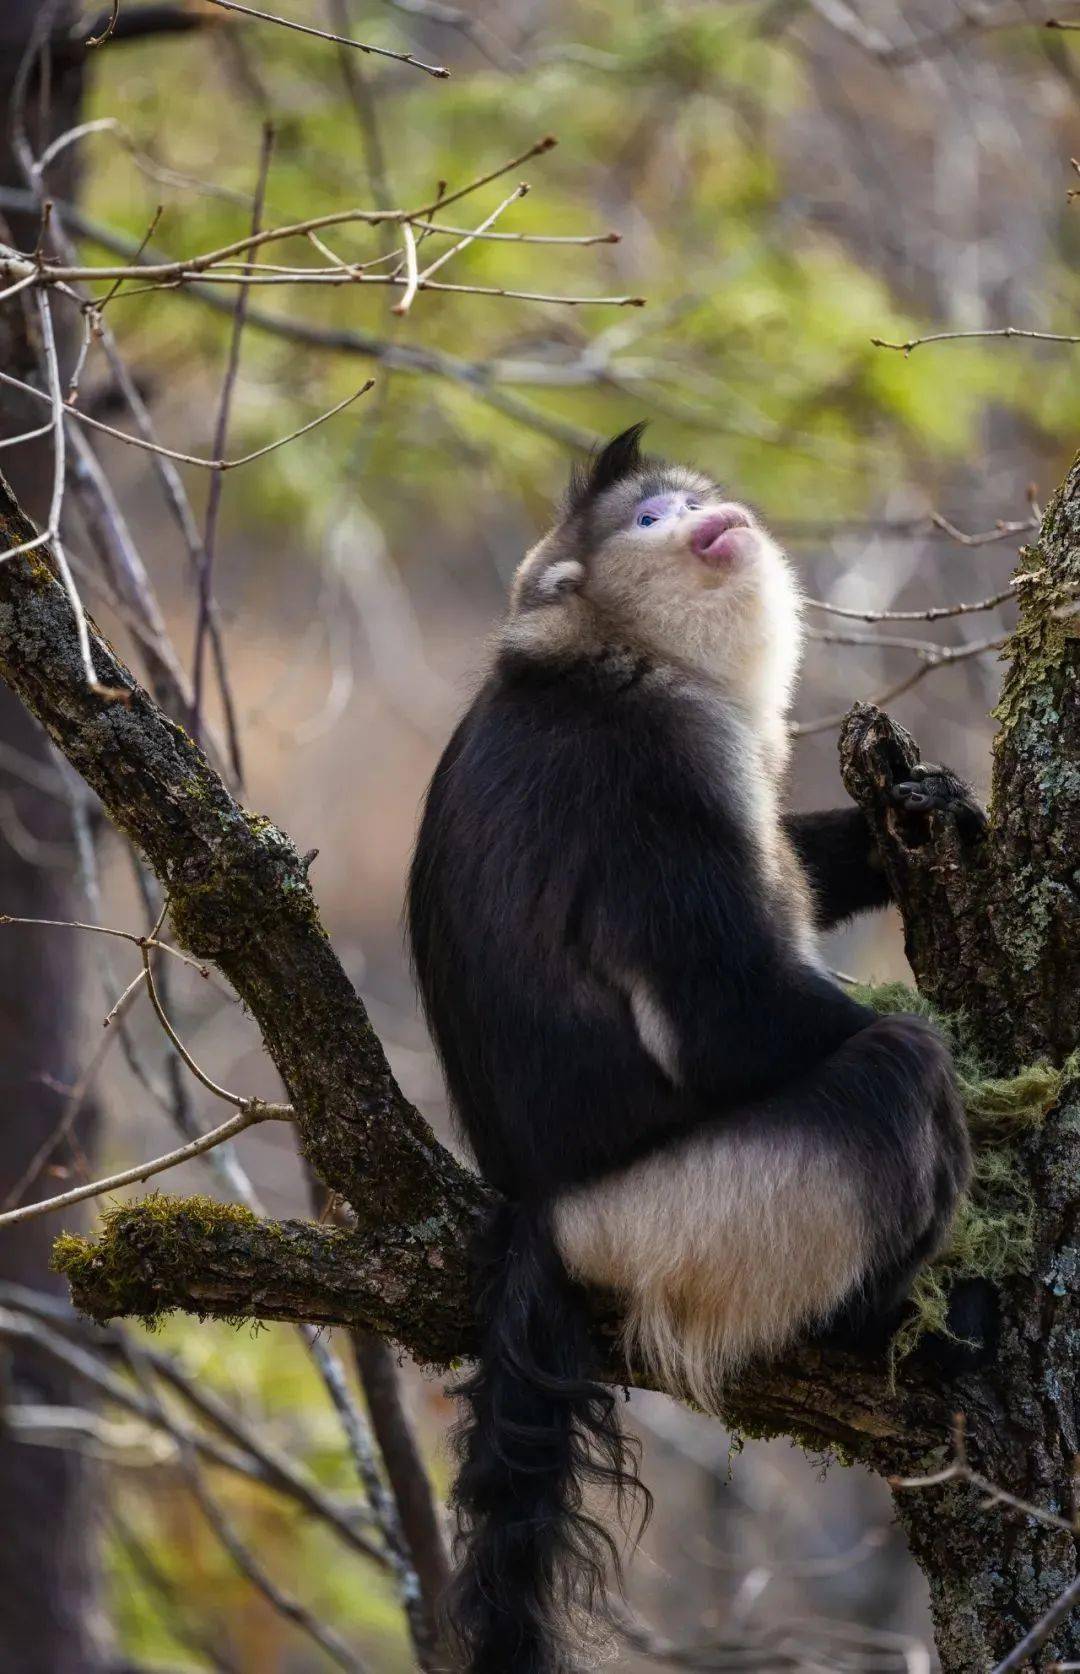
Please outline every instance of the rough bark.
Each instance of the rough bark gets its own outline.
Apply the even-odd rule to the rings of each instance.
[[[1065,1066],[1080,1036],[1080,615],[1072,613],[1080,596],[1080,463],[1078,459],[1046,513],[1038,544],[1023,553],[1020,621],[1007,650],[1010,661],[999,706],[989,830],[983,842],[966,842],[950,823],[925,842],[881,794],[886,782],[918,757],[910,737],[879,712],[862,705],[851,712],[840,743],[845,785],[870,816],[903,917],[907,952],[921,990],[947,1012],[964,1014],[966,1032],[986,1063],[1006,1075],[1039,1058]],[[1024,1159],[1036,1206],[1036,1246],[1030,1272],[1013,1278],[1003,1299],[1002,1342],[995,1366],[957,1391],[981,1472],[1032,1502],[1070,1516],[1073,1461],[1080,1449],[1076,1376],[1080,1358],[1080,1077],[1072,1060],[1058,1102]],[[993,1667],[1076,1574],[1080,1547],[1069,1535],[982,1508],[969,1488],[958,1486],[897,1499],[913,1552],[929,1580],[939,1651],[946,1674]],[[1046,1655],[1080,1659],[1080,1613],[1074,1613],[1049,1642]]]
[[[167,884],[177,936],[227,974],[251,1009],[294,1099],[308,1160],[357,1210],[357,1231],[258,1222],[244,1212],[158,1199],[117,1212],[96,1244],[64,1239],[58,1251],[78,1304],[93,1315],[152,1315],[171,1305],[210,1315],[315,1319],[378,1330],[426,1361],[447,1362],[471,1349],[465,1246],[486,1191],[443,1151],[395,1086],[362,1007],[323,936],[302,863],[280,831],[237,807],[191,740],[167,720],[100,639],[94,646],[99,678],[130,693],[128,704],[104,704],[83,686],[69,612],[47,564],[36,557],[0,567],[0,671],[42,721]],[[1038,1205],[1034,1260],[1003,1285],[1001,1350],[993,1365],[948,1386],[913,1358],[892,1381],[884,1365],[809,1349],[746,1375],[728,1395],[728,1417],[751,1433],[782,1433],[859,1456],[887,1475],[938,1465],[952,1410],[966,1411],[973,1462],[1012,1491],[1051,1508],[1067,1509],[1073,1454],[1080,1449],[1074,1381],[1080,1280],[1080,1078],[1066,1060],[1077,1039],[1080,992],[1073,867],[1080,830],[1078,626],[1067,612],[1080,580],[1080,468],[1075,468],[1049,510],[1038,546],[1026,556],[1023,605],[1001,707],[990,828],[981,842],[964,842],[949,820],[916,829],[891,808],[883,788],[916,754],[912,741],[876,710],[855,708],[841,738],[845,782],[872,822],[904,919],[909,953],[922,990],[947,1011],[964,1011],[969,1035],[988,1066],[1006,1074],[1041,1056],[1066,1069],[1058,1102],[1024,1152],[1023,1165]],[[992,1668],[1072,1577],[1078,1560],[1073,1537],[982,1507],[964,1486],[898,1499],[914,1553],[929,1577],[944,1674]],[[610,1349],[610,1320],[598,1303],[598,1347],[612,1378],[634,1380]],[[1058,1657],[1080,1657],[1080,1624],[1064,1623],[1049,1644]],[[0,521],[13,541],[27,533],[11,498],[0,488]]]
[[[125,693],[126,701],[107,701],[90,691],[80,670],[71,611],[47,557],[34,553],[0,567],[0,672],[99,796],[113,820],[143,854],[169,894],[171,926],[185,947],[216,964],[248,1006],[294,1102],[306,1154],[324,1183],[347,1197],[362,1227],[409,1219],[440,1225],[455,1212],[477,1208],[484,1196],[473,1177],[455,1163],[396,1085],[377,1037],[321,926],[304,864],[291,842],[265,818],[242,810],[186,731],[168,718],[97,633],[93,637],[98,680]],[[5,547],[28,539],[35,532],[0,477],[0,539]]]

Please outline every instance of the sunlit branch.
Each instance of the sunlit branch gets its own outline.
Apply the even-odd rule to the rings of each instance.
[[[0,1228],[36,1218],[135,1183],[142,1183],[154,1176],[190,1161],[215,1147],[235,1137],[246,1129],[267,1120],[290,1120],[292,1113],[288,1106],[264,1104],[250,1099],[233,1117],[182,1146],[142,1164],[82,1185],[51,1198],[37,1201],[0,1214]]]
[[[404,294],[394,306],[392,311],[396,315],[406,315],[416,295],[419,283],[419,275],[417,261],[416,238],[410,223],[402,223],[406,276]]]
[[[895,342],[874,337],[870,340],[874,346],[901,352],[906,356],[919,346],[948,341],[983,339],[1022,339],[1071,344],[1080,343],[1080,336],[1007,326],[998,328],[987,328],[947,331],[918,337],[901,342]]]

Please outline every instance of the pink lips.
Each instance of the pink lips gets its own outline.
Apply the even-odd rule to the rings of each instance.
[[[730,563],[738,557],[743,547],[742,532],[753,528],[751,514],[742,506],[730,503],[707,515],[693,530],[690,537],[690,549],[709,566],[720,567]]]

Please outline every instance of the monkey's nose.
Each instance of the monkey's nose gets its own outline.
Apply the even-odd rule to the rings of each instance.
[[[721,506],[704,517],[690,533],[690,548],[700,557],[709,557],[719,538],[734,529],[753,527],[751,514],[742,506],[732,503]]]

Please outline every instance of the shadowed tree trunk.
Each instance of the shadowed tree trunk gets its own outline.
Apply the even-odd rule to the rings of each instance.
[[[102,1667],[94,1633],[94,1576],[88,1540],[92,1497],[87,1465],[77,1453],[58,1447],[30,1446],[4,1434],[0,1404],[0,1500],[4,1530],[0,1552],[0,1665],[28,1674],[87,1674]],[[0,1197],[20,1178],[66,1107],[62,1088],[78,1074],[77,953],[67,942],[13,925],[5,931],[0,972]],[[10,691],[0,692],[0,747],[17,755],[0,759],[0,791],[5,815],[0,833],[0,910],[56,918],[80,916],[72,881],[75,873],[70,812],[43,733]],[[40,7],[40,0],[6,0],[0,11],[0,184],[25,187],[10,141],[12,87]],[[57,1362],[22,1346],[0,1353],[0,1403],[10,1400],[78,1405],[86,1393]],[[0,1279],[54,1289],[63,1282],[49,1272],[50,1230],[39,1220],[11,1229],[0,1242]],[[40,517],[47,512],[52,464],[47,440],[5,452],[5,464],[28,506]],[[22,297],[0,307],[0,360],[6,369],[27,378],[35,361]],[[51,132],[58,132],[78,121],[82,73],[72,65],[53,76]],[[40,416],[4,395],[0,401],[6,435],[40,424]],[[11,767],[13,759],[56,781],[54,795],[29,783]],[[10,229],[22,246],[33,248],[37,232],[29,218],[12,216]],[[56,1182],[48,1175],[29,1195],[46,1195]],[[70,1160],[70,1149],[60,1149],[56,1161]]]
[[[1080,1067],[1074,1054],[1080,1039],[1080,559],[1080,459],[1046,513],[1039,545],[1021,557],[1022,609],[998,709],[989,836],[972,848],[951,828],[927,845],[908,846],[901,821],[880,798],[882,785],[917,755],[906,734],[869,709],[852,712],[841,745],[847,788],[871,813],[904,916],[907,952],[921,990],[945,1011],[964,1014],[964,1032],[988,1067],[1005,1077],[1040,1059],[1065,1069],[1058,1103],[1026,1146],[1022,1164],[1034,1206],[1034,1247],[1028,1269],[1005,1286],[1002,1339],[996,1365],[982,1376],[962,1380],[952,1400],[966,1414],[970,1449],[982,1473],[1030,1501],[1071,1518],[1080,1426]],[[896,1502],[914,1554],[928,1577],[939,1649],[946,1674],[994,1667],[1077,1575],[1080,1541],[1069,1533],[981,1507],[982,1496],[960,1483],[918,1494],[900,1492]],[[1072,1662],[1080,1658],[1080,1599],[1042,1653]]]

